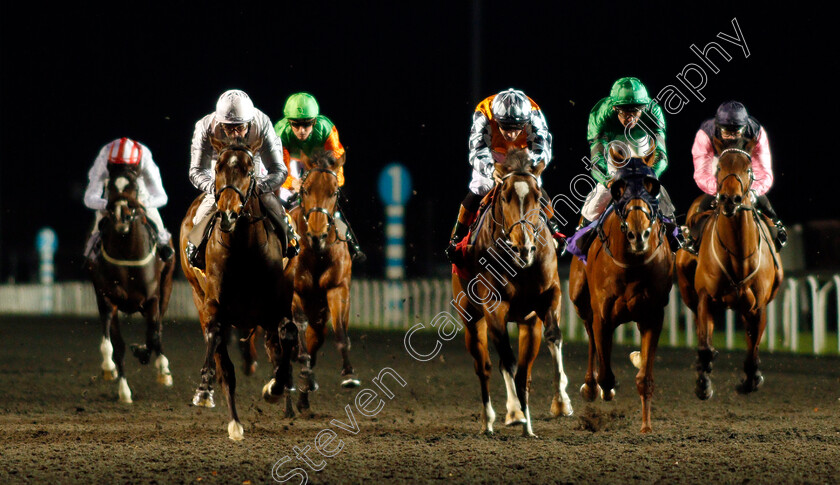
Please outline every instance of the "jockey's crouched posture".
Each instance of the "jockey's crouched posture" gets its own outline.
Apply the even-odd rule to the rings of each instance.
[[[304,170],[301,161],[302,156],[311,157],[315,150],[332,151],[336,160],[345,154],[345,150],[339,140],[337,128],[326,116],[320,114],[318,103],[310,93],[301,92],[291,95],[286,101],[284,108],[284,118],[275,124],[274,129],[282,143],[284,160],[288,169],[288,177],[281,187],[280,197],[288,208],[296,201]],[[366,258],[339,204],[336,204],[336,212],[333,216],[337,226],[339,234],[343,234],[354,262],[363,262]],[[337,170],[338,186],[343,187],[344,181],[343,165]]]
[[[108,178],[108,164],[121,164],[135,166],[137,171],[138,201],[144,206],[147,219],[154,227],[157,235],[157,253],[162,260],[169,260],[174,252],[169,244],[171,235],[164,225],[157,209],[167,203],[168,197],[163,188],[159,169],[154,161],[150,150],[144,145],[128,138],[120,138],[109,143],[101,149],[88,174],[89,182],[84,195],[84,202],[87,207],[96,211],[94,227],[86,246],[84,255],[88,259],[93,259],[96,247],[100,237],[99,224],[105,213],[108,202],[108,196],[106,192],[106,182]]]
[[[516,148],[528,148],[533,165],[543,161],[547,166],[551,159],[551,137],[543,114],[538,105],[521,91],[513,89],[508,89],[485,99],[478,105],[474,113],[469,142],[469,161],[473,169],[468,193],[462,202],[457,221],[452,231],[449,245],[445,252],[450,262],[460,267],[463,263],[461,252],[456,249],[456,244],[466,236],[479,208],[482,199],[500,179],[495,170],[494,163],[503,163],[509,150]],[[553,217],[543,213],[550,231],[555,238],[561,237],[557,224]],[[537,181],[542,190],[542,196],[545,200],[544,208],[550,208],[551,200],[542,185],[541,178]]]
[[[601,216],[612,201],[609,185],[616,170],[612,163],[608,162],[610,144],[617,140],[621,141],[625,152],[629,149],[630,153],[622,153],[623,156],[639,156],[649,150],[651,141],[655,146],[655,156],[652,168],[658,179],[668,166],[665,138],[665,121],[663,111],[656,101],[649,98],[646,87],[635,77],[619,78],[612,86],[610,96],[601,99],[590,112],[587,135],[590,148],[592,166],[591,173],[597,184],[587,197],[583,205],[581,222],[579,228],[584,228]],[[667,192],[663,187],[658,197],[660,211],[667,220],[663,220],[671,249],[675,251],[684,244],[682,235],[677,229],[674,213],[674,207]],[[582,238],[580,250],[587,251],[591,236]],[[641,119],[644,113],[646,119]]]
[[[205,116],[196,123],[191,145],[191,161],[189,176],[194,186],[206,193],[194,217],[194,226],[188,237],[186,253],[191,265],[200,267],[202,252],[198,250],[205,242],[208,232],[208,226],[215,212],[215,177],[214,164],[219,155],[209,142],[211,137],[233,144],[253,146],[258,140],[262,140],[261,148],[253,159],[258,182],[257,191],[267,216],[278,232],[280,237],[287,242],[286,256],[290,258],[298,253],[298,239],[278,198],[274,193],[283,183],[287,175],[287,170],[282,158],[282,144],[275,134],[269,117],[256,108],[248,95],[241,90],[229,90],[222,94],[216,103],[216,111]],[[261,163],[265,169],[265,175],[261,175]]]
[[[756,142],[751,157],[751,165],[754,178],[751,188],[751,193],[756,207],[763,215],[770,219],[768,225],[773,235],[777,251],[785,246],[787,241],[787,233],[765,194],[771,187],[774,179],[772,170],[771,155],[767,133],[757,120],[748,114],[743,104],[736,101],[729,101],[719,105],[714,119],[708,119],[701,126],[696,135],[692,151],[694,163],[694,178],[698,186],[705,194],[697,209],[698,213],[707,213],[693,218],[689,231],[692,243],[685,248],[696,255],[698,249],[697,244],[703,226],[701,223],[714,207],[717,190],[716,168],[719,154],[713,143],[715,139],[721,142],[721,148],[725,149],[745,139]]]

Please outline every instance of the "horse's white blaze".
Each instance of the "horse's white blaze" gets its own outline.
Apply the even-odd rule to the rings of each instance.
[[[113,372],[117,369],[112,359],[113,353],[113,347],[111,341],[107,338],[103,336],[100,346],[100,349],[103,359],[102,365],[101,365],[103,372]]]
[[[642,365],[642,360],[640,351],[635,351],[631,353],[629,357],[634,367],[638,368],[636,369],[641,369]]]
[[[169,360],[162,354],[158,356],[155,362],[156,369],[158,370],[158,382],[170,388],[173,384],[173,380],[169,366]]]
[[[119,380],[119,394],[120,402],[128,404],[132,403],[131,391],[128,385],[125,377],[121,377]]]
[[[114,184],[117,189],[120,193],[123,192],[126,187],[129,183],[129,180],[125,177],[119,177],[115,180]]]
[[[564,371],[562,360],[562,341],[557,340],[554,344],[549,344],[549,349],[553,359],[555,360],[555,384],[558,388],[556,390],[564,406],[568,411],[569,415],[573,413],[570,401],[570,399],[566,391],[568,383],[568,378]]]
[[[495,422],[496,416],[494,411],[490,400],[488,399],[487,403],[485,404],[482,412],[484,431],[492,433],[493,431],[493,423]]]
[[[244,437],[244,429],[241,423],[234,420],[230,420],[228,427],[229,437],[231,440],[238,441],[242,440]]]
[[[519,411],[521,411],[521,407],[516,392],[514,380],[510,373],[506,369],[502,369],[502,373],[505,383],[507,394],[507,401],[506,406],[508,413]]]
[[[518,196],[520,200],[520,221],[525,221],[525,215],[524,211],[525,205],[525,198],[528,194],[530,192],[530,188],[527,182],[522,181],[514,182],[514,189]],[[524,247],[530,247],[531,243],[530,232],[523,230],[524,236]]]

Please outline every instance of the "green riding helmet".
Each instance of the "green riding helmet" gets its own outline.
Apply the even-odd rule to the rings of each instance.
[[[651,101],[646,88],[639,79],[632,77],[625,77],[617,80],[611,88],[610,97],[613,106],[620,106],[635,105],[637,106],[646,105]]]
[[[309,119],[316,118],[319,114],[319,107],[317,102],[313,96],[308,93],[303,92],[292,94],[287,100],[283,112],[285,118],[292,119]]]

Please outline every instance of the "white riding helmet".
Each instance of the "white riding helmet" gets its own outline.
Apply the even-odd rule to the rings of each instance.
[[[523,92],[512,88],[495,95],[491,106],[492,112],[498,123],[504,125],[523,125],[531,121],[531,102]]]
[[[247,94],[240,90],[228,90],[220,96],[216,105],[215,118],[217,122],[227,124],[237,124],[250,122],[255,117],[255,110],[253,102]]]

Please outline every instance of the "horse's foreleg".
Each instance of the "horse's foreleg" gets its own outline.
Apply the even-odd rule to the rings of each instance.
[[[568,384],[568,379],[564,371],[562,359],[562,332],[559,325],[560,319],[560,292],[558,288],[545,316],[545,328],[544,333],[554,364],[553,388],[555,392],[552,398],[550,409],[551,415],[555,417],[561,416],[572,416],[573,410],[566,388]]]
[[[117,317],[117,310],[116,306],[111,304],[101,295],[97,293],[97,301],[103,332],[103,336],[100,345],[100,349],[103,359],[101,366],[103,379],[107,381],[118,379],[119,375],[117,368],[113,360],[113,356],[114,350],[111,339],[111,331],[112,320]]]
[[[698,301],[696,328],[698,343],[698,354],[696,362],[696,368],[697,376],[695,390],[695,394],[702,400],[709,399],[714,393],[710,377],[713,366],[713,362],[718,353],[714,348],[713,343],[714,317],[715,309],[712,305],[711,299],[705,294],[700,294]]]
[[[745,329],[747,350],[747,355],[744,363],[745,379],[738,388],[739,392],[748,393],[757,390],[763,383],[764,379],[759,367],[760,362],[759,353],[759,345],[765,329],[766,323],[766,313],[765,308],[759,308],[753,315],[745,314],[741,314],[741,321]]]
[[[302,340],[302,344],[306,350],[308,358],[302,365],[299,377],[298,392],[299,390],[299,397],[297,405],[299,410],[303,411],[309,408],[309,393],[318,390],[319,386],[315,378],[314,371],[314,367],[316,363],[317,352],[321,347],[325,341],[327,329],[323,322],[319,322],[314,325],[306,325]]]
[[[223,341],[218,347],[215,356],[219,382],[225,392],[228,405],[230,420],[228,424],[229,439],[236,441],[242,440],[244,436],[244,430],[237,413],[235,402],[235,391],[236,385],[235,368],[229,356],[227,346],[227,339],[223,337]]]
[[[535,316],[532,323],[520,323],[519,328],[519,353],[518,364],[515,379],[516,389],[521,408],[525,416],[525,421],[523,429],[523,436],[536,436],[533,432],[529,406],[528,405],[531,382],[531,373],[532,367],[538,353],[541,342],[543,327],[542,320]]]
[[[584,327],[587,333],[588,341],[588,352],[587,371],[585,375],[584,382],[580,389],[580,393],[583,399],[589,402],[595,401],[597,394],[597,385],[595,377],[595,363],[597,354],[597,350],[593,328],[593,320],[584,320]]]
[[[485,320],[494,344],[500,358],[499,369],[504,381],[507,395],[505,425],[507,426],[525,424],[526,419],[521,407],[517,394],[514,380],[514,376],[516,372],[516,359],[511,346],[506,322],[496,320],[496,314]],[[504,318],[501,315],[497,318]]]
[[[240,352],[243,358],[243,370],[246,376],[252,375],[256,372],[257,364],[256,360],[257,356],[257,353],[255,345],[256,335],[256,331],[249,332],[246,336],[241,332],[237,331],[238,338],[237,341]]]
[[[154,352],[157,356],[155,363],[155,367],[157,371],[157,382],[167,387],[173,386],[173,380],[169,365],[168,358],[164,355],[162,347],[162,315],[160,311],[160,306],[156,303],[152,306],[153,310],[146,315],[147,325],[146,347],[149,353]]]
[[[613,399],[615,395],[615,376],[611,368],[611,353],[612,349],[614,328],[611,322],[596,314],[592,326],[595,345],[599,363],[597,377],[597,382],[600,389],[600,396],[605,401],[609,401]]]
[[[342,370],[341,374],[342,378],[341,386],[347,388],[354,388],[360,386],[360,381],[356,375],[349,359],[350,341],[348,334],[349,314],[350,307],[349,296],[349,288],[346,286],[341,286],[327,290],[327,300],[331,316],[337,347],[342,358]]]
[[[274,376],[278,375],[280,363],[284,357],[279,337],[278,328],[265,328],[265,347],[269,361],[272,366],[272,372]],[[283,391],[284,387],[282,379],[278,382],[275,376],[269,382],[265,384],[262,390],[263,398],[270,403],[277,403],[283,395]]]
[[[465,336],[467,349],[474,359],[474,366],[475,372],[479,379],[481,391],[482,406],[482,432],[489,435],[493,435],[493,425],[496,416],[491,403],[489,393],[489,382],[492,366],[487,344],[487,325],[486,320],[473,312],[471,312],[472,319],[470,323],[464,322],[466,326]]]
[[[638,361],[633,359],[634,365],[638,362],[639,371],[636,376],[636,386],[642,402],[642,420],[641,433],[648,433],[652,431],[651,420],[651,403],[654,390],[653,368],[655,355],[661,331],[664,314],[663,310],[659,310],[658,315],[638,324],[641,335],[641,347]]]
[[[204,327],[204,334],[206,345],[205,361],[201,370],[201,381],[192,400],[193,405],[211,408],[215,406],[213,395],[213,381],[216,376],[216,368],[214,357],[219,347],[222,343],[222,328],[220,323],[216,318],[213,312],[207,323]]]

